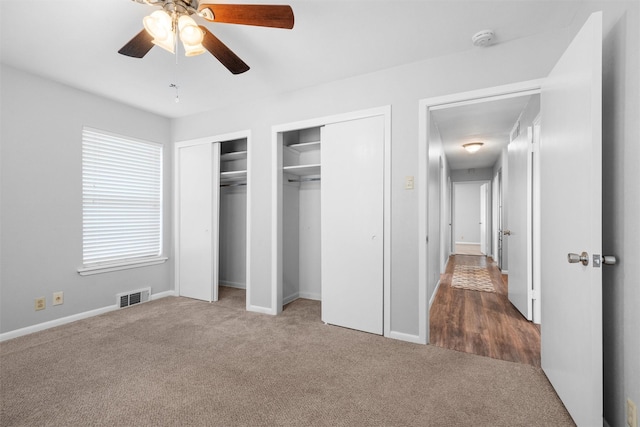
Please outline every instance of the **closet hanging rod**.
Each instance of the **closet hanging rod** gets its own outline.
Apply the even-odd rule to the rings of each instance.
[[[232,187],[245,186],[248,184],[245,182],[237,182],[239,183],[221,184],[220,183],[220,187]]]
[[[292,179],[288,179],[288,182],[293,183],[310,182],[317,181],[321,181],[321,178],[317,177],[313,177],[315,178],[308,178]]]

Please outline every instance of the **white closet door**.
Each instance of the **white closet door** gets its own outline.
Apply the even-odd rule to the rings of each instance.
[[[179,240],[178,245],[179,257],[178,276],[180,295],[211,302],[217,300],[218,254],[218,205],[219,183],[219,144],[208,144],[181,147],[178,151],[179,231]]]
[[[383,334],[383,285],[384,189],[384,118],[380,116],[327,125],[322,128],[322,179],[321,190],[322,320],[327,323],[377,334]]]

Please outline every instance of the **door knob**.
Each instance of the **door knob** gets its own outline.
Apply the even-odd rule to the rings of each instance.
[[[603,264],[608,265],[615,265],[617,262],[617,258],[614,256],[608,256],[604,255],[603,254],[602,259]]]
[[[508,230],[503,230],[502,233],[504,235],[509,236],[511,235],[511,231],[507,229]]]
[[[583,264],[581,265],[587,266],[589,262],[588,254],[587,252],[583,252],[579,255],[574,253],[570,253],[567,255],[567,259],[569,263],[577,263],[579,262]]]

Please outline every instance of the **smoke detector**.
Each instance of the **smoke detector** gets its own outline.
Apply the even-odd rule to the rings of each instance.
[[[495,38],[495,34],[494,34],[493,30],[482,30],[472,36],[472,41],[474,46],[479,47],[485,47],[490,45]]]

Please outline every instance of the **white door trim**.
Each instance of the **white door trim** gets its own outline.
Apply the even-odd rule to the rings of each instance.
[[[379,107],[324,117],[276,125],[271,127],[272,141],[272,212],[271,291],[271,307],[262,311],[275,315],[282,312],[283,299],[282,290],[282,241],[281,237],[282,219],[282,132],[322,126],[329,124],[377,116],[383,116],[385,120],[384,127],[384,257],[383,275],[384,321],[384,336],[391,336],[390,307],[391,259],[391,135],[391,105]]]
[[[174,249],[174,289],[175,295],[180,295],[179,271],[180,265],[180,253],[178,245],[180,235],[179,226],[180,215],[179,204],[180,197],[179,190],[179,149],[185,147],[197,145],[218,143],[226,141],[230,141],[243,138],[247,139],[247,183],[250,183],[252,166],[251,130],[243,130],[234,132],[182,141],[175,142],[173,152],[173,175],[172,179],[173,191],[173,233],[172,238]],[[250,310],[251,281],[250,278],[250,246],[251,240],[250,236],[251,212],[251,185],[247,185],[246,242],[246,309]]]
[[[539,93],[543,80],[537,79],[477,90],[423,99],[419,101],[419,172],[418,189],[420,187],[418,212],[419,216],[418,260],[419,298],[419,342],[426,344],[429,342],[429,314],[427,288],[428,273],[427,268],[427,253],[428,211],[427,200],[428,152],[430,121],[430,111],[456,106],[469,105],[492,100],[503,99]]]

